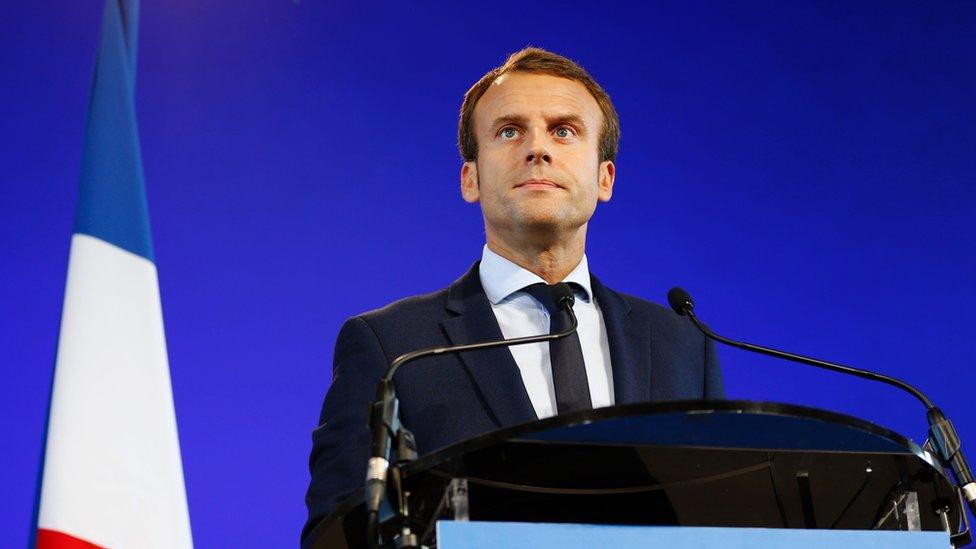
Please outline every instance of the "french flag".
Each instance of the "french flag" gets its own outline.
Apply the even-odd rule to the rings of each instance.
[[[134,104],[138,8],[138,0],[108,0],[105,7],[87,118],[76,220],[72,237],[65,294],[51,398],[39,500],[36,510],[36,546],[40,548],[175,548],[192,547],[192,543],[155,264],[151,239]]]

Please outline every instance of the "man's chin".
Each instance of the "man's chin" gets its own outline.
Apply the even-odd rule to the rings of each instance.
[[[586,221],[581,221],[550,213],[534,213],[536,214],[522,216],[518,221],[517,225],[525,232],[539,235],[550,234],[554,235],[579,228]]]

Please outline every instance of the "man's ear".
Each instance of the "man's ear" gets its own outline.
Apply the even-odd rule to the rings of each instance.
[[[477,165],[475,161],[468,161],[463,164],[461,170],[461,193],[464,200],[469,203],[474,203],[478,202],[480,196],[478,182]]]
[[[598,185],[598,200],[605,203],[611,199],[615,177],[615,164],[611,161],[602,161],[599,168]]]

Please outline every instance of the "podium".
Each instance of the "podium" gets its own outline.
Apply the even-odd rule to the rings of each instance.
[[[852,531],[864,537],[872,530],[937,533],[945,545],[966,517],[942,467],[930,453],[895,432],[851,416],[794,405],[741,401],[675,401],[617,406],[577,412],[502,429],[452,445],[400,466],[400,486],[406,496],[409,528],[428,546],[436,542],[438,520],[489,524],[530,523],[541,528],[552,525],[554,537],[560,525],[592,525],[605,528],[605,534],[643,535],[629,526],[650,528],[659,534],[675,527],[718,528],[754,529],[757,534],[776,535],[777,543],[813,530]],[[364,508],[360,491],[321,521],[306,539],[305,548],[366,548]],[[679,535],[694,535],[694,529],[686,528]]]

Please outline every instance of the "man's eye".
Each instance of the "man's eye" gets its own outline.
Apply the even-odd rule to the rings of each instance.
[[[575,134],[571,128],[563,126],[556,129],[554,133],[557,137],[564,138],[572,137]]]
[[[499,133],[500,136],[506,139],[511,139],[517,137],[518,133],[517,129],[512,127],[503,128]]]

